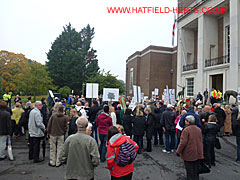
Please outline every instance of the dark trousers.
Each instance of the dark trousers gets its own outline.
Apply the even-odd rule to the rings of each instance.
[[[215,163],[215,153],[214,149],[215,145],[215,142],[212,143],[204,144],[204,155],[207,166],[208,164],[210,168],[211,166],[211,164]]]
[[[139,148],[138,153],[140,154],[143,147],[143,136],[140,136],[134,135],[134,141],[138,144]]]
[[[106,147],[107,138],[107,134],[99,134],[100,141],[101,143],[99,149],[100,154],[100,158],[101,162],[104,162],[106,159],[107,145]]]
[[[152,139],[151,138],[147,138],[147,151],[150,152],[152,151],[152,140],[151,142]]]
[[[161,145],[165,144],[163,142],[163,132],[161,126],[160,128],[156,128],[155,130],[154,139],[154,145],[158,145],[158,135],[159,137],[159,144]]]
[[[38,161],[39,159],[40,148],[40,144],[42,137],[30,137],[29,142],[29,157],[30,161],[32,158],[34,161]]]
[[[67,179],[70,180],[78,180],[76,179]],[[89,180],[94,180],[94,178],[93,178]]]
[[[198,160],[196,161],[191,162],[187,161],[184,161],[185,167],[186,168],[187,180],[199,180],[199,169],[200,161]]]
[[[236,136],[237,146],[237,161],[240,161],[240,136]]]
[[[92,128],[91,137],[94,137],[95,135],[95,139],[98,145],[98,129],[95,122],[92,122],[92,126],[93,124]]]
[[[174,131],[166,130],[165,133],[165,141],[166,151],[169,151],[174,149],[175,147],[175,137],[176,131]],[[169,135],[171,138],[171,144],[169,141]]]
[[[131,173],[125,176],[119,177],[117,177],[111,176],[111,180],[131,180],[132,178],[133,173]]]

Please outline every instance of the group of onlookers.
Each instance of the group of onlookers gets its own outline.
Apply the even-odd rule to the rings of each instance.
[[[194,101],[187,103],[182,100],[174,106],[170,104],[166,105],[160,101],[147,101],[142,104],[138,104],[134,109],[130,109],[127,103],[127,108],[123,109],[119,103],[114,103],[109,105],[98,100],[92,100],[90,108],[88,102],[82,97],[75,101],[71,95],[67,100],[55,101],[54,105],[49,111],[45,97],[41,101],[37,101],[33,104],[30,97],[24,109],[21,107],[21,103],[15,102],[15,109],[9,110],[5,101],[0,101],[0,158],[5,159],[4,151],[6,144],[6,140],[7,136],[15,135],[15,139],[23,133],[22,128],[27,135],[29,150],[29,159],[36,163],[41,162],[45,159],[40,159],[40,144],[47,139],[50,145],[50,157],[49,166],[54,167],[60,167],[63,163],[67,163],[66,179],[94,179],[94,169],[99,163],[107,161],[109,171],[110,170],[112,179],[131,179],[133,175],[133,163],[137,153],[140,154],[144,151],[151,152],[153,146],[160,146],[164,147],[162,151],[167,154],[175,152],[184,160],[188,179],[199,179],[198,169],[202,162],[206,163],[209,168],[216,165],[215,152],[216,144],[220,145],[218,137],[235,135],[237,142],[237,162],[240,163],[240,118],[236,104],[222,108],[221,104],[206,105],[198,104]],[[142,149],[144,145],[143,140],[145,135],[146,137],[146,149]],[[67,107],[70,112],[69,116],[65,115]]]

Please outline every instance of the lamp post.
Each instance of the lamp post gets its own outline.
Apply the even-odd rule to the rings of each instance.
[[[174,70],[172,69],[170,70],[171,78],[171,89],[173,89],[173,76]]]

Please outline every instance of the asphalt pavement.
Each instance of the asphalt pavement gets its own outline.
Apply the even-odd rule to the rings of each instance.
[[[60,180],[64,179],[65,169],[65,165],[57,168],[48,166],[49,158],[49,146],[47,146],[46,155],[45,161],[37,164],[34,164],[32,161],[28,160],[28,149],[26,140],[22,137],[17,140],[13,142],[13,152],[15,160],[13,161],[6,160],[0,161],[0,180],[8,180],[12,179],[17,180]],[[135,169],[133,176],[133,180],[182,180],[186,179],[185,176],[185,170],[183,162],[181,158],[176,156],[176,153],[172,153],[168,154],[162,152],[163,147],[153,147],[153,151],[149,153],[145,152],[138,156],[134,163]],[[211,172],[208,174],[200,175],[200,180],[240,180],[240,165],[235,162],[236,156],[236,141],[235,137],[224,137],[219,139],[222,146],[222,150],[216,150],[216,166],[211,168]],[[95,180],[110,180],[110,175],[107,166],[106,162],[100,164],[95,170]]]

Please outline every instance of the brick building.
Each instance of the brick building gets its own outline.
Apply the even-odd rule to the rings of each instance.
[[[170,89],[172,83],[173,89],[176,89],[177,62],[177,47],[173,48],[156,46],[151,45],[143,50],[136,52],[127,58],[126,63],[126,95],[133,96],[133,85],[141,86],[141,89],[145,96],[151,97],[152,93],[151,92],[158,87],[160,95],[168,84]],[[172,74],[171,72],[172,69]]]

